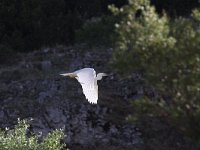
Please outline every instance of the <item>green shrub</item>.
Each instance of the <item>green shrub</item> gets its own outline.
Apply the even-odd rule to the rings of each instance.
[[[147,84],[156,88],[160,95],[157,101],[150,101],[145,98],[134,102],[135,110],[140,117],[142,115],[157,116],[164,118],[191,138],[195,140],[200,144],[200,66],[200,18],[199,20],[200,13],[197,9],[193,11],[191,18],[178,18],[174,20],[170,20],[165,14],[160,16],[155,12],[155,8],[151,6],[149,0],[129,0],[129,4],[119,9],[111,5],[110,8],[114,14],[121,17],[121,21],[116,24],[116,30],[118,37],[115,50],[112,61],[114,67],[120,72],[125,75],[135,72],[140,72],[145,79]],[[170,102],[166,100],[166,96],[170,97]]]
[[[91,46],[104,46],[108,45],[109,46],[113,44],[113,39],[112,39],[114,32],[114,24],[116,20],[117,19],[112,16],[101,16],[103,17],[99,17],[91,18],[91,19],[86,21],[80,29],[76,31],[76,41],[79,43],[86,43]]]
[[[62,144],[61,145],[60,140],[64,138],[64,132],[63,134],[62,130],[56,130],[46,136],[40,144],[38,141],[38,136],[36,135],[27,136],[27,130],[29,126],[25,120],[18,120],[18,124],[16,125],[14,129],[8,130],[7,128],[4,132],[4,130],[0,130],[0,149],[5,150],[60,150],[64,148],[64,144]]]

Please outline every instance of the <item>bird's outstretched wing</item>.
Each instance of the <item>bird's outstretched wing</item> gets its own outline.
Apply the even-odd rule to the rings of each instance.
[[[92,103],[96,104],[98,99],[98,85],[83,83],[81,84],[83,91],[83,92],[87,100],[91,103]]]
[[[63,76],[68,76],[72,78],[74,78],[78,76],[74,73],[62,73],[64,74],[59,74]]]
[[[84,94],[86,98],[90,103],[95,103],[96,105],[98,98],[98,89],[97,80],[95,78],[96,73],[92,70],[92,71],[85,70],[87,71],[78,72],[77,74],[77,78],[76,79],[78,80],[82,87],[83,91]]]

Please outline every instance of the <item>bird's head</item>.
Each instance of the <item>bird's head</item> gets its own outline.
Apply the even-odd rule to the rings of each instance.
[[[98,73],[96,78],[97,80],[101,80],[103,78],[101,77],[108,76],[108,74],[104,73]]]

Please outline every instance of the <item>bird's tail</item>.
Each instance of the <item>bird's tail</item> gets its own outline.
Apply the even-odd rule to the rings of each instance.
[[[63,76],[68,76],[72,78],[74,78],[78,76],[74,73],[62,73],[64,74],[59,74]]]

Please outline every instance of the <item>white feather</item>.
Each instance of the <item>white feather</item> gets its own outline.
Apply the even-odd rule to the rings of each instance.
[[[94,69],[90,68],[85,68],[80,70],[79,70],[75,72],[77,76],[76,78],[80,83],[82,87],[83,91],[84,94],[86,98],[90,103],[95,103],[96,105],[98,98],[98,87],[96,79],[96,73]]]

